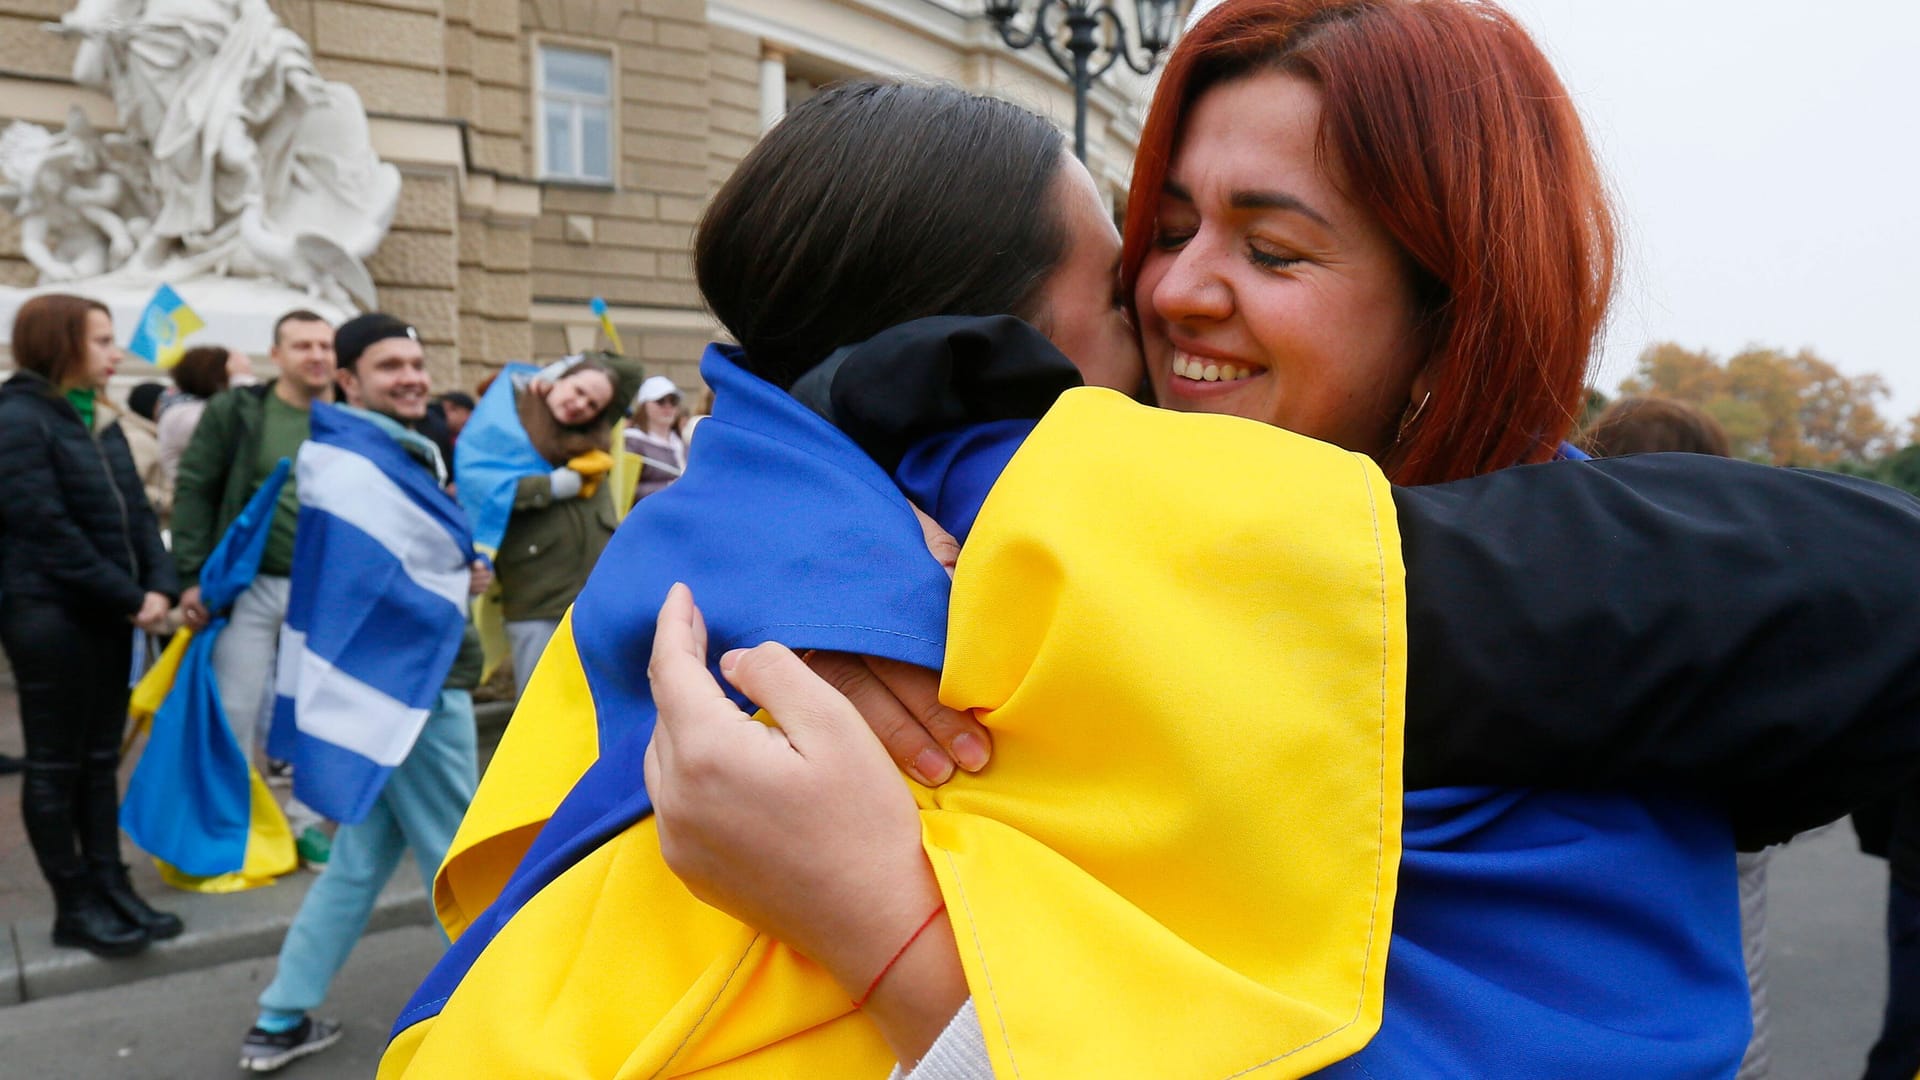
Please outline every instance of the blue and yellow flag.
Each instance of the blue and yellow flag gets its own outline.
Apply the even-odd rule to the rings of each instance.
[[[185,643],[170,687],[153,717],[151,736],[131,778],[121,808],[121,825],[138,846],[156,858],[168,883],[194,891],[227,892],[262,885],[298,867],[293,838],[279,807],[234,736],[223,711],[213,669],[213,648],[228,619],[223,614]],[[280,492],[292,466],[283,458],[220,540],[201,570],[200,585],[208,609],[225,613],[256,576]]]
[[[662,862],[640,767],[654,718],[645,672],[655,610],[673,581],[688,581],[706,614],[712,655],[767,640],[878,655],[944,669],[943,700],[978,713],[996,738],[992,768],[913,795],[998,1076],[1297,1077],[1351,1055],[1378,1027],[1398,854],[1405,622],[1396,526],[1386,482],[1365,458],[1244,421],[1153,412],[1103,390],[1071,390],[1038,426],[1007,422],[989,439],[924,448],[889,477],[843,435],[715,347],[701,369],[718,396],[685,479],[640,506],[615,537],[537,671],[436,885],[436,905],[457,942],[398,1021],[381,1076],[768,1077],[883,1075],[892,1060],[875,1027],[807,960],[694,900]],[[932,560],[900,484],[967,538],[954,580]],[[1171,437],[1232,468],[1201,469],[1137,450]],[[1286,596],[1299,617],[1250,616],[1246,596]],[[1250,537],[1297,537],[1283,557]],[[1237,494],[1263,484],[1274,496],[1251,508]]]
[[[203,319],[168,285],[163,284],[156,291],[143,312],[134,334],[127,347],[127,352],[166,369],[176,365],[186,351],[186,338],[204,326]]]
[[[496,555],[512,514],[519,481],[528,476],[545,475],[554,467],[538,452],[518,415],[514,380],[539,373],[530,365],[514,363],[504,366],[477,404],[455,447],[454,475],[458,478],[458,498],[472,531],[472,547],[491,560]]]

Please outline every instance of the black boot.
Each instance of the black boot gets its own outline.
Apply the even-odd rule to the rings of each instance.
[[[157,941],[176,937],[183,932],[183,923],[178,916],[151,908],[133,889],[126,864],[116,863],[103,865],[95,864],[93,872],[94,881],[106,899],[119,914],[142,929],[150,939]]]
[[[146,931],[120,914],[89,876],[83,875],[53,881],[57,911],[52,934],[53,943],[63,947],[84,948],[101,957],[121,957],[133,955],[145,949],[150,942]]]

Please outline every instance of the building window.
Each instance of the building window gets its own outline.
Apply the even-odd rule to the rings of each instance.
[[[613,61],[609,53],[545,45],[537,48],[538,125],[541,178],[609,185],[613,184]]]

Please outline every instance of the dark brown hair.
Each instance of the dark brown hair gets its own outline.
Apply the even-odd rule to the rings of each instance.
[[[111,316],[109,309],[100,302],[70,294],[50,293],[30,298],[18,309],[12,329],[11,349],[16,366],[42,376],[59,389],[83,360],[87,318],[93,310]]]
[[[694,250],[695,275],[708,307],[744,349],[748,368],[784,388],[840,346],[858,343],[893,325],[927,316],[1011,314],[1036,320],[1042,284],[1066,254],[1067,234],[1055,191],[1064,160],[1064,139],[1048,120],[1016,105],[945,84],[862,81],[837,84],[798,105],[758,143],[717,193],[699,225]]]
[[[1686,452],[1724,457],[1731,456],[1730,441],[1722,426],[1708,413],[1687,403],[1660,397],[1628,397],[1615,402],[1600,415],[1580,438],[1581,447],[1596,457],[1611,457],[1648,452]]]
[[[1587,366],[1613,292],[1616,239],[1607,192],[1572,100],[1546,57],[1518,21],[1487,0],[1225,0],[1184,35],[1167,62],[1142,130],[1123,232],[1122,289],[1130,296],[1155,234],[1162,189],[1184,116],[1207,90],[1260,72],[1279,71],[1312,81],[1322,93],[1319,153],[1344,165],[1349,197],[1378,217],[1406,257],[1430,345],[1422,363],[1433,392],[1381,463],[1394,483],[1417,484],[1459,479],[1550,457],[1581,413]]]
[[[229,388],[230,379],[227,364],[232,351],[221,345],[203,345],[187,350],[170,372],[174,383],[181,391],[199,398],[208,399]]]

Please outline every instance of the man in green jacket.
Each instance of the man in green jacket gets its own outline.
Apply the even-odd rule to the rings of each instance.
[[[198,577],[202,566],[222,536],[281,458],[293,458],[309,435],[309,407],[313,401],[333,398],[335,373],[334,330],[324,317],[308,310],[294,310],[276,321],[271,355],[281,374],[267,384],[231,389],[210,400],[182,456],[176,483],[172,550],[185,587],[180,604],[188,627],[203,629],[213,616],[201,601]],[[258,576],[227,613],[229,622],[214,646],[213,664],[222,706],[243,753],[253,758],[262,719],[267,716],[281,628],[286,616],[294,538],[299,509],[296,482],[290,476],[279,496]],[[326,838],[314,813],[291,799],[287,811],[303,857],[313,863],[326,860]]]

